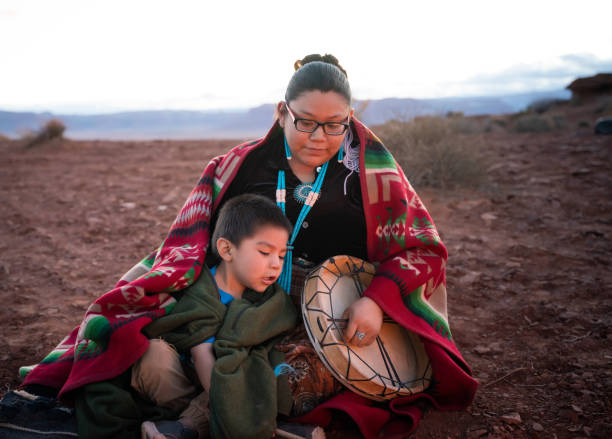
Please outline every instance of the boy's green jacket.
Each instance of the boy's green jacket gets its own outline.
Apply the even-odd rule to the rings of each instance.
[[[212,374],[210,394],[211,434],[212,438],[270,438],[274,434],[277,413],[289,413],[292,403],[286,376],[276,376],[274,367],[283,362],[284,355],[272,348],[285,333],[295,327],[297,320],[295,307],[286,293],[276,283],[260,294],[251,290],[245,291],[242,298],[233,300],[227,307],[220,302],[219,293],[211,273],[204,269],[195,283],[185,289],[180,299],[169,314],[157,319],[142,329],[149,338],[161,338],[174,346],[179,353],[188,353],[189,349],[214,335],[214,348],[216,359]],[[109,390],[108,383],[88,384],[77,400],[77,405],[81,407],[87,416],[79,416],[79,434],[90,434],[102,426],[99,421],[104,419],[109,408],[103,406],[100,392]],[[125,422],[131,424],[138,414],[133,411],[134,401],[126,401],[125,395],[117,401],[117,405],[124,404],[127,413],[116,406],[112,408],[115,413],[126,413]],[[97,386],[105,386],[97,391]],[[123,428],[124,432],[133,428]]]

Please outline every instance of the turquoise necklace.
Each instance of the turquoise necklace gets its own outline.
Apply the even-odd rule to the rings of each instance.
[[[318,199],[329,163],[329,161],[321,166],[319,173],[312,186],[312,188],[305,199],[287,246],[287,250],[281,274],[278,280],[279,284],[288,295],[290,293],[291,281],[293,245],[298,234],[306,217]],[[286,194],[285,177],[285,171],[279,169],[277,182],[276,199],[277,204],[282,210],[285,215]],[[286,154],[289,161],[291,156],[286,138],[284,138]],[[339,153],[339,161],[342,161],[341,153],[344,151],[342,146]]]

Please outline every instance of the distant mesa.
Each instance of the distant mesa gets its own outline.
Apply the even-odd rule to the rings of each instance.
[[[66,137],[77,140],[92,139],[120,140],[183,139],[213,139],[217,138],[244,139],[262,137],[273,123],[274,104],[265,104],[253,108],[230,111],[137,111],[108,114],[68,114],[34,113],[0,111],[0,132],[13,138],[23,136],[23,133],[39,130],[48,120],[55,118],[60,119],[66,126]],[[421,116],[441,116],[451,113],[460,113],[465,116],[510,114],[524,110],[533,102],[539,100],[549,100],[570,99],[570,93],[567,88],[508,95],[455,97],[428,99],[394,98],[360,101],[354,103],[357,117],[368,126],[382,124],[390,120],[408,121]]]
[[[572,92],[572,98],[585,99],[589,99],[606,94],[612,94],[612,73],[601,73],[594,76],[576,79],[570,84],[566,88]]]

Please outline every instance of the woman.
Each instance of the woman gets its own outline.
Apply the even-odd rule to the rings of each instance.
[[[294,227],[280,283],[297,298],[306,272],[317,264],[334,255],[347,254],[376,263],[377,270],[372,282],[361,298],[347,309],[345,336],[356,347],[371,344],[379,333],[384,313],[409,330],[419,335],[424,344],[433,369],[433,381],[424,393],[393,400],[390,404],[378,404],[345,391],[321,364],[301,327],[277,346],[295,371],[290,378],[293,403],[291,414],[305,422],[325,424],[329,419],[329,408],[344,410],[357,422],[364,436],[405,434],[413,428],[420,417],[420,411],[414,404],[416,400],[428,400],[440,408],[453,409],[463,408],[470,404],[476,389],[476,383],[453,342],[446,318],[445,275],[446,251],[425,208],[395,161],[377,138],[353,116],[350,88],[346,73],[333,56],[311,55],[295,63],[296,71],[289,84],[284,101],[277,105],[276,122],[264,139],[238,146],[225,155],[211,160],[178,216],[159,250],[124,276],[115,289],[104,295],[90,307],[83,323],[40,365],[29,374],[25,384],[41,383],[61,388],[60,397],[83,385],[116,377],[139,359],[148,348],[148,340],[140,331],[145,325],[163,315],[170,301],[197,278],[205,258],[216,213],[226,200],[245,192],[257,193],[273,199],[283,208]]]
[[[347,309],[348,324],[344,336],[352,345],[363,346],[374,342],[380,330],[384,312],[424,339],[433,341],[427,348],[440,373],[454,367],[455,389],[449,390],[443,377],[435,376],[438,388],[429,391],[445,393],[442,403],[453,409],[469,404],[475,391],[475,381],[464,372],[469,371],[452,341],[446,320],[446,306],[444,270],[446,251],[425,208],[405,178],[401,169],[375,136],[353,116],[351,93],[346,73],[333,56],[311,55],[297,62],[283,101],[276,106],[276,122],[265,138],[255,144],[247,144],[232,151],[220,164],[236,161],[232,171],[223,170],[217,177],[219,205],[236,195],[246,192],[257,193],[275,199],[285,210],[294,227],[292,264],[285,263],[285,268],[293,267],[291,293],[298,304],[305,272],[333,255],[347,254],[379,264],[373,281],[362,297]],[[302,327],[277,347],[286,353],[287,361],[297,371],[290,378],[294,398],[293,415],[310,414],[303,421],[320,422],[326,417],[324,409],[312,412],[313,408],[343,389],[321,363]],[[429,303],[418,306],[406,298],[428,284]],[[377,432],[382,425],[372,426],[364,419],[373,419],[360,411],[354,417],[363,432]],[[327,406],[340,409],[354,403],[335,397]],[[445,361],[444,356],[432,351],[445,348],[457,361]],[[307,197],[313,185],[317,194],[308,202]],[[395,412],[400,413],[401,398],[394,402]],[[412,407],[408,412],[415,422],[417,417]]]

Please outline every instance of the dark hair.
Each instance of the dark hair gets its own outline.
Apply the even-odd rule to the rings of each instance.
[[[308,91],[317,90],[324,92],[333,91],[344,97],[349,105],[351,104],[351,92],[346,71],[342,67],[334,56],[329,54],[322,56],[318,54],[313,54],[307,56],[301,60],[297,60],[294,64],[295,71],[287,87],[285,98],[285,102],[290,102],[298,97],[303,93]]]
[[[283,213],[281,209],[271,200],[263,196],[254,194],[242,194],[231,199],[224,204],[219,213],[216,223],[215,229],[212,236],[211,247],[213,254],[218,257],[216,243],[219,238],[225,238],[237,246],[245,239],[254,235],[259,227],[270,225],[285,229],[290,236],[292,230],[292,226],[290,222]]]

